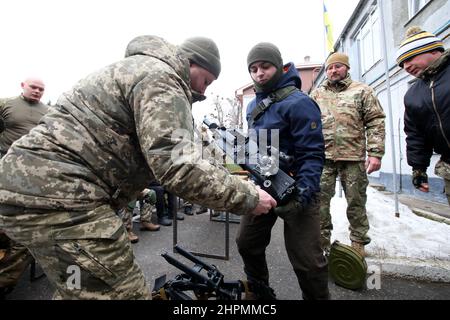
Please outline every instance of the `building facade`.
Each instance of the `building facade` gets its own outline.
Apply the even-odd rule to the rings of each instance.
[[[430,193],[426,194],[415,190],[411,182],[411,167],[407,164],[405,135],[403,129],[404,95],[415,79],[396,65],[396,51],[405,36],[406,30],[412,26],[419,26],[424,30],[434,33],[444,41],[445,48],[449,48],[450,36],[450,0],[361,0],[343,30],[334,47],[336,52],[344,52],[349,55],[351,67],[350,72],[353,79],[370,85],[376,92],[386,114],[386,154],[383,159],[381,171],[371,175],[371,181],[376,181],[385,185],[387,189],[393,191],[395,178],[397,192],[413,194],[426,199],[446,203],[446,198],[443,192],[444,184],[442,180],[434,175],[434,166],[439,158],[438,154],[433,156],[428,172],[430,183]],[[325,70],[321,69],[315,82],[314,87],[318,86],[325,78]],[[388,97],[390,91],[391,106]],[[389,76],[389,86],[387,80]]]

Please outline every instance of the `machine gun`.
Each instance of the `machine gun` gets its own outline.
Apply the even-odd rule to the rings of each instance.
[[[258,148],[257,142],[245,135],[240,130],[234,129],[227,129],[223,127],[219,127],[216,123],[210,122],[207,118],[202,121],[215,135],[217,145],[223,152],[237,164],[250,173],[260,187],[267,192],[276,200],[278,204],[285,204],[290,198],[296,189],[295,180],[287,173],[280,168],[289,168],[294,159],[273,147],[270,147],[270,155],[263,155],[255,152]]]
[[[166,261],[184,272],[178,275],[172,280],[166,281],[166,275],[161,276],[155,280],[155,285],[152,294],[152,300],[195,300],[207,300],[211,298],[218,300],[242,300],[243,296],[246,298],[252,297],[267,300],[271,300],[275,299],[275,295],[272,289],[266,285],[260,282],[234,281],[225,281],[223,275],[216,266],[207,264],[180,247],[177,244],[174,248],[176,252],[195,263],[192,268],[179,261],[167,253],[162,254]]]

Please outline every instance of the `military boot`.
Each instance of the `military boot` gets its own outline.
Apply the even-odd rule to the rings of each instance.
[[[167,216],[161,216],[163,217],[158,217],[158,224],[160,225],[167,226],[171,226],[172,224],[172,220],[169,220]]]
[[[184,215],[178,212],[176,212],[176,219],[179,220],[184,220]],[[173,216],[172,212],[168,211],[166,214],[168,218],[168,219],[173,220]]]
[[[128,237],[131,243],[137,243],[139,240],[138,236],[135,234],[130,230],[131,231],[126,232],[128,233]]]
[[[184,214],[187,215],[192,216],[193,214],[192,206],[185,206],[184,209]]]
[[[358,242],[352,241],[351,243],[351,247],[357,251],[362,257],[366,257],[366,255],[365,251],[364,244]]]
[[[140,230],[145,231],[159,231],[160,229],[160,225],[149,222],[147,222],[143,221],[142,223],[141,221],[141,226]]]
[[[200,214],[208,212],[208,208],[204,207],[200,207],[199,210],[197,210],[196,214]]]

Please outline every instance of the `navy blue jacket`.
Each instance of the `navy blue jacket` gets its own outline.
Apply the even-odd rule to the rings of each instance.
[[[270,130],[275,129],[279,129],[279,150],[295,158],[292,167],[288,169],[293,173],[297,182],[297,186],[307,190],[303,196],[308,203],[313,195],[320,191],[320,179],[322,172],[324,161],[324,141],[322,132],[321,115],[318,105],[310,98],[305,94],[299,91],[295,91],[283,100],[272,104],[269,108],[259,119],[255,121],[253,127],[248,129],[255,129],[257,133],[262,129],[267,129],[270,144]],[[286,65],[284,70],[289,69],[282,76],[273,90],[293,85],[300,89],[301,85],[301,80],[297,71],[293,63]],[[248,104],[247,109],[247,122],[253,110],[260,101],[267,97],[270,92],[258,92],[255,99]]]

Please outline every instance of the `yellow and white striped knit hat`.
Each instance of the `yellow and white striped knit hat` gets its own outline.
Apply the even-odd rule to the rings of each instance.
[[[403,63],[407,60],[424,53],[436,50],[445,51],[443,41],[430,32],[423,31],[420,27],[412,27],[408,29],[406,34],[406,38],[401,44],[397,52],[397,64],[403,69]]]

